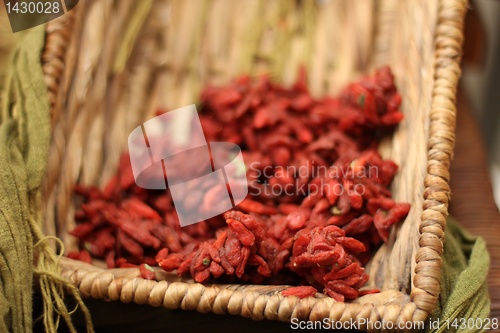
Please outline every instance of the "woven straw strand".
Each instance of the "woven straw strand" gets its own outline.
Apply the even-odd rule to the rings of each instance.
[[[64,73],[66,52],[69,44],[69,39],[71,34],[74,17],[74,13],[70,12],[57,20],[52,21],[46,25],[46,39],[44,51],[42,55],[42,69],[44,73],[45,82],[47,86],[51,113],[51,122],[53,128],[59,119],[60,106],[56,105],[59,93],[60,84]]]
[[[341,322],[353,320],[358,323],[366,322],[366,320],[392,322],[396,326],[400,323],[417,320],[415,303],[407,303],[403,305],[387,303],[362,304],[337,302],[327,297],[299,299],[298,297],[282,297],[279,292],[287,286],[239,286],[236,290],[232,286],[216,285],[187,284],[183,282],[157,281],[144,280],[138,277],[140,271],[134,268],[130,269],[105,270],[63,257],[63,276],[78,287],[83,296],[127,303],[147,304],[153,306],[162,306],[168,309],[194,310],[204,313],[213,312],[219,314],[225,314],[238,315],[256,320],[266,319],[270,320],[289,321],[293,318],[304,320],[321,320],[325,318]],[[387,299],[394,299],[394,292],[389,292]],[[370,330],[375,333],[379,330]],[[112,274],[117,271],[117,275]]]
[[[416,255],[415,277],[413,281],[414,287],[411,293],[411,300],[423,311],[429,313],[433,311],[437,304],[440,287],[441,275],[441,257],[443,249],[444,232],[450,191],[448,183],[449,177],[448,169],[452,156],[454,141],[455,113],[456,115],[455,100],[456,90],[460,74],[460,66],[461,48],[463,40],[463,18],[467,7],[467,1],[442,0],[440,4],[439,13],[439,23],[436,31],[435,42],[435,72],[428,147],[428,173],[425,179],[424,210],[421,219],[419,242],[421,246]]]

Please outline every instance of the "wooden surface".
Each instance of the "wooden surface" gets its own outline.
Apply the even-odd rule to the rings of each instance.
[[[483,236],[487,243],[491,259],[491,264],[489,278],[489,288],[491,300],[491,318],[500,318],[500,214],[494,202],[488,168],[488,163],[484,143],[470,107],[463,93],[458,94],[458,106],[455,155],[451,167],[451,181],[452,197],[450,205],[450,214],[456,218],[460,224],[473,234]]]

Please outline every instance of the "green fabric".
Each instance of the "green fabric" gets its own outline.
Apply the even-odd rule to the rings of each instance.
[[[41,61],[45,38],[45,27],[41,26],[12,37],[15,42],[7,64],[0,67],[6,69],[0,76],[4,78],[0,93],[0,295],[0,332],[32,332],[32,292],[34,283],[38,285],[43,299],[43,321],[46,332],[56,332],[60,317],[64,319],[70,332],[76,332],[66,305],[63,300],[65,290],[73,296],[84,314],[87,325],[87,332],[93,332],[90,315],[76,287],[61,277],[58,264],[59,258],[54,252],[42,231],[41,188],[46,169],[51,133],[47,88],[44,81]]]
[[[487,285],[487,277],[490,261],[485,242],[481,237],[472,237],[450,217],[447,222],[442,271],[442,279],[439,305],[431,319],[436,323],[439,317],[440,327],[427,328],[427,332],[483,332],[478,321],[478,326],[464,323],[464,319],[475,318],[487,319],[490,313],[490,300]]]
[[[32,299],[34,238],[31,221],[38,218],[30,211],[30,207],[37,207],[35,200],[41,185],[45,170],[50,138],[50,121],[48,111],[49,105],[42,73],[40,59],[44,41],[44,28],[40,27],[33,30],[23,38],[12,55],[11,62],[1,94],[0,129],[0,290],[0,332],[28,332],[32,326]]]
[[[45,41],[45,26],[43,25],[26,31],[10,35],[6,38],[0,40],[0,125],[0,332],[30,332],[32,328],[32,289],[34,278],[42,294],[44,305],[43,319],[46,331],[57,331],[60,316],[65,320],[70,331],[76,332],[65,304],[62,299],[65,289],[75,297],[77,303],[84,313],[87,325],[87,332],[93,332],[89,313],[80,296],[76,287],[59,275],[58,258],[51,248],[41,230],[42,213],[40,188],[45,174],[51,133],[47,88],[44,81],[41,63],[41,56]],[[116,60],[115,69],[119,70],[124,67],[140,27],[151,7],[151,0],[137,2],[136,9],[120,46],[119,56]]]

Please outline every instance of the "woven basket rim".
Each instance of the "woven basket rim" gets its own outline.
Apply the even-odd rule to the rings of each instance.
[[[63,258],[61,264],[63,275],[76,285],[84,296],[129,302],[143,303],[170,308],[195,309],[202,312],[231,313],[255,319],[267,318],[288,321],[291,317],[306,318],[328,316],[332,313],[348,314],[350,318],[365,318],[396,322],[423,321],[437,306],[441,276],[441,260],[449,195],[449,166],[453,151],[455,123],[455,96],[460,70],[459,64],[461,53],[463,20],[466,9],[466,0],[439,0],[438,21],[435,33],[434,74],[427,154],[427,173],[424,180],[424,201],[419,228],[419,249],[416,255],[415,273],[410,295],[410,301],[403,305],[391,303],[385,304],[375,304],[339,303],[327,298],[299,300],[293,297],[285,298],[276,289],[274,294],[253,294],[252,290],[243,288],[230,291],[211,286],[178,282],[155,282],[132,277],[137,275],[137,269],[133,268],[120,271],[118,275],[91,265]],[[57,97],[60,92],[60,78],[64,70],[70,28],[75,15],[74,10],[62,18],[48,23],[46,27],[46,42],[43,57],[43,69],[51,106],[51,114],[54,120],[60,107],[57,103]],[[162,299],[154,298],[156,294],[163,295]],[[213,305],[206,305],[215,297]],[[235,305],[235,311],[230,304]]]

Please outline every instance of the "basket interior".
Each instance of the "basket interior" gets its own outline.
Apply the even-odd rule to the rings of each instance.
[[[398,290],[408,295],[411,289],[423,202],[424,180],[427,170],[427,151],[434,63],[434,35],[437,22],[438,3],[433,1],[358,0],[290,1],[233,1],[229,0],[199,1],[136,1],[110,0],[81,2],[75,11],[65,59],[65,70],[61,72],[60,85],[53,111],[53,137],[44,191],[45,232],[61,237],[67,249],[74,248],[76,240],[67,233],[75,226],[73,188],[76,183],[103,186],[115,171],[120,154],[127,148],[127,138],[130,131],[145,120],[152,117],[158,108],[173,109],[197,102],[200,89],[207,83],[222,84],[240,74],[270,74],[274,80],[286,84],[293,82],[301,65],[306,66],[311,92],[316,96],[336,93],[340,87],[379,66],[389,64],[394,72],[398,89],[403,98],[402,110],[406,116],[392,138],[383,143],[380,149],[383,155],[394,160],[401,167],[393,183],[394,200],[412,203],[412,209],[405,222],[393,230],[389,242],[380,248],[367,269],[371,276],[369,284],[385,290]]]

